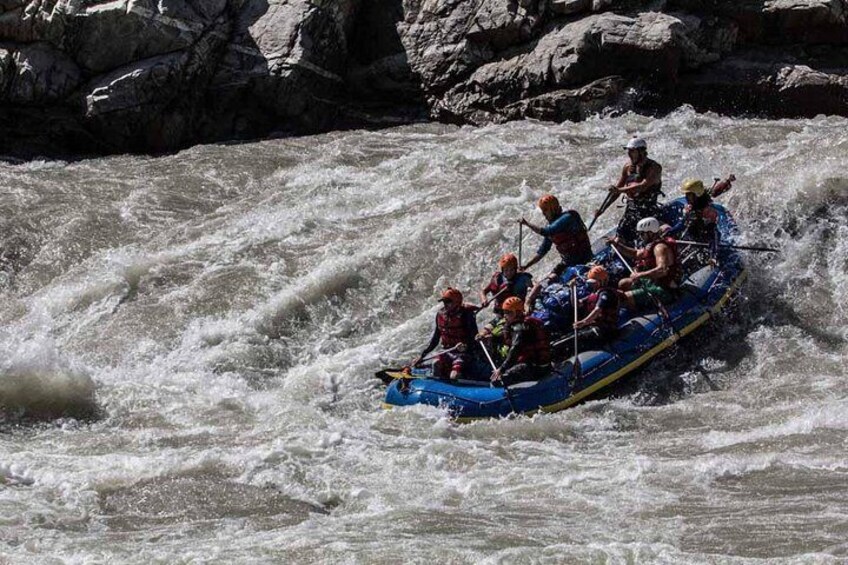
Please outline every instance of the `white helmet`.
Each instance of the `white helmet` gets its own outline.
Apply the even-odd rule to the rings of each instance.
[[[625,150],[638,149],[647,150],[647,144],[645,140],[641,138],[634,136],[624,147]]]
[[[642,218],[637,224],[636,229],[637,232],[641,232],[658,233],[661,229],[660,222],[656,218],[652,217]]]

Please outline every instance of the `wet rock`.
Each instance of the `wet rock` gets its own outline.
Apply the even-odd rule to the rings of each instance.
[[[712,0],[671,0],[668,8],[717,16],[733,20],[739,27],[741,41],[748,44],[783,45],[800,42],[817,44],[824,43],[838,44],[848,42],[848,8],[843,0],[742,0],[731,2],[719,2]]]
[[[80,71],[73,61],[50,45],[41,43],[22,46],[13,52],[6,51],[0,52],[0,85],[4,86],[5,97],[0,94],[0,99],[5,98],[8,102],[22,104],[47,103],[61,100],[76,88],[80,82]]]
[[[134,1],[124,0],[97,4],[80,9],[67,18],[68,34],[75,44],[73,51],[76,60],[82,68],[95,73],[109,71],[129,63],[172,52],[187,49],[197,41],[208,25],[186,4],[175,10],[173,2]]]
[[[69,147],[99,152],[172,150],[196,142],[280,134],[300,134],[366,124],[390,124],[427,117],[450,122],[480,124],[528,117],[553,120],[578,119],[610,109],[662,110],[682,101],[725,112],[764,112],[770,115],[808,115],[822,111],[848,114],[843,95],[848,37],[848,5],[842,0],[439,0],[11,0],[0,0],[0,101],[5,119],[0,123],[0,152],[17,152],[30,145],[53,152]],[[767,57],[751,57],[750,52],[772,51]]]
[[[805,57],[803,61],[815,64],[815,68],[779,52],[750,51],[737,54],[710,68],[708,72],[688,77],[679,84],[677,102],[691,103],[699,108],[729,113],[738,112],[755,112],[775,116],[789,115],[810,117],[820,114],[845,114],[848,109],[848,66],[830,66],[826,62]]]
[[[560,116],[565,120],[587,115],[589,109],[603,109],[599,102],[615,102],[624,89],[623,73],[632,81],[675,80],[683,67],[694,68],[719,58],[714,45],[698,46],[694,34],[700,27],[700,20],[691,16],[686,21],[674,16],[654,12],[631,17],[607,13],[584,18],[548,31],[529,51],[479,67],[470,77],[433,102],[437,117],[480,124],[482,116],[490,116],[490,121],[522,118],[522,108],[528,112],[527,117]],[[619,78],[593,83],[604,77],[614,75]]]
[[[265,134],[278,130],[287,130],[296,133],[320,131],[332,128],[344,90],[347,58],[347,31],[352,25],[354,3],[348,2],[308,2],[304,0],[246,0],[238,12],[232,38],[211,82],[210,120],[204,126],[203,136],[211,138]]]

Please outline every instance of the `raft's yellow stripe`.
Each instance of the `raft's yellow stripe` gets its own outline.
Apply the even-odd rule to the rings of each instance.
[[[645,363],[649,360],[674,344],[681,338],[687,335],[699,327],[722,309],[726,303],[747,277],[747,270],[743,269],[732,285],[711,310],[698,318],[679,332],[674,334],[629,364],[589,387],[559,402],[522,413],[524,415],[531,416],[538,412],[549,413],[557,412],[572,406],[595,392],[609,385]],[[460,423],[466,423],[491,417],[477,417],[459,417],[454,419]],[[384,402],[383,407],[389,409],[393,406]]]

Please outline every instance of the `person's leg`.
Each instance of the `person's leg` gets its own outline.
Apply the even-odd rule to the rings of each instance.
[[[450,373],[450,369],[452,364],[452,360],[448,359],[449,353],[442,353],[434,359],[433,366],[433,378],[447,378]]]
[[[455,380],[463,377],[467,367],[470,367],[471,363],[471,358],[469,352],[463,352],[453,351],[446,354],[450,360],[451,363],[450,368],[450,379]]]
[[[502,381],[504,386],[510,386],[520,382],[524,382],[532,380],[535,380],[531,365],[524,363],[519,363],[510,368],[502,374]]]

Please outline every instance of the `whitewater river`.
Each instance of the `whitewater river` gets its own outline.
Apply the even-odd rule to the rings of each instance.
[[[0,563],[732,563],[741,562],[844,563],[848,558],[848,306],[848,119],[777,121],[730,119],[683,110],[659,120],[634,115],[559,125],[525,122],[478,129],[432,125],[195,148],[160,158],[125,156],[82,161],[0,164],[1,237],[19,272],[2,280],[0,314]],[[745,242],[780,246],[780,256],[749,255],[750,279],[729,313],[618,388],[615,394],[557,414],[455,426],[436,408],[385,411],[375,369],[414,357],[430,335],[439,289],[448,284],[474,290],[490,275],[500,254],[515,248],[519,215],[542,220],[533,202],[547,190],[589,216],[626,158],[620,146],[635,132],[647,137],[653,157],[663,163],[667,193],[686,177],[737,174],[735,189],[721,200],[735,212]],[[598,224],[610,228],[622,210],[612,209]],[[525,255],[539,242],[528,233]]]

